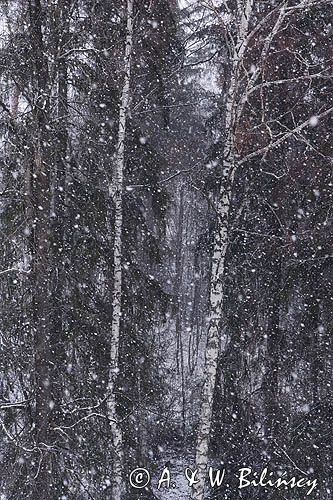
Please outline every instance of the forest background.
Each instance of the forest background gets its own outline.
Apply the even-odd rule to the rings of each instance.
[[[183,468],[192,465],[203,479],[208,464],[229,469],[231,477],[242,465],[318,479],[319,485],[310,497],[325,500],[332,497],[332,278],[332,222],[333,4],[328,0],[1,0],[0,51],[0,242],[1,248],[0,379],[0,494],[2,500],[175,499],[302,499],[304,491],[237,489],[232,479],[219,488],[209,488],[201,481],[192,491],[180,483]],[[146,467],[156,475],[167,464],[179,480],[176,491],[131,488],[127,477],[134,467]]]

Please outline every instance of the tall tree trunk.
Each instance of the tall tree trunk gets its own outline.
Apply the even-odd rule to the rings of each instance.
[[[36,412],[35,421],[36,443],[40,450],[40,461],[32,491],[34,500],[50,500],[54,498],[54,492],[52,491],[50,427],[52,408],[52,365],[50,345],[50,256],[50,211],[51,205],[50,166],[52,159],[50,152],[50,139],[47,127],[49,102],[49,78],[41,25],[42,13],[41,5],[39,0],[31,0],[29,4],[30,24],[30,35],[34,65],[34,86],[35,104],[33,110],[34,123],[35,127],[33,142],[33,168],[32,191],[34,220],[32,221],[33,241],[32,269],[34,338],[35,346],[35,396]]]
[[[213,396],[216,379],[217,365],[219,353],[219,328],[222,316],[223,299],[224,295],[223,279],[225,266],[225,257],[227,249],[227,244],[228,232],[227,228],[230,204],[228,193],[225,190],[222,194],[220,203],[218,205],[218,226],[214,238],[214,248],[213,253],[209,302],[210,314],[205,357],[204,385],[203,387],[201,409],[197,434],[196,461],[196,466],[199,482],[194,486],[192,496],[193,500],[203,500],[204,496],[204,479],[208,462],[209,441],[211,426]]]
[[[217,225],[214,236],[211,276],[210,283],[209,309],[210,313],[205,356],[204,384],[203,386],[201,408],[197,435],[196,458],[196,468],[198,472],[198,481],[194,486],[192,494],[192,500],[203,500],[205,487],[205,475],[207,470],[214,390],[215,386],[220,342],[220,327],[223,310],[225,261],[228,243],[228,224],[236,162],[235,155],[235,134],[237,123],[237,117],[236,102],[237,96],[239,67],[242,61],[246,47],[246,37],[248,33],[249,21],[252,12],[253,0],[247,0],[242,11],[239,8],[238,19],[238,40],[232,52],[230,75],[226,101],[225,122],[226,137],[223,150],[222,166],[227,182],[222,182],[216,203]]]
[[[271,262],[273,272],[272,277],[273,282],[272,299],[271,307],[269,309],[269,318],[267,333],[267,365],[264,379],[266,415],[266,432],[268,437],[275,438],[278,430],[278,415],[279,411],[278,398],[279,369],[281,336],[280,319],[281,300],[282,288],[282,255],[274,255],[273,263]]]
[[[112,500],[120,500],[123,492],[123,445],[122,432],[117,417],[115,387],[119,363],[119,344],[122,308],[122,241],[123,219],[123,185],[125,150],[126,128],[127,115],[129,104],[130,94],[131,61],[133,45],[133,0],[127,0],[127,17],[126,40],[124,67],[124,80],[121,97],[119,116],[118,136],[113,184],[109,191],[113,198],[115,209],[114,228],[113,283],[111,335],[110,344],[110,364],[108,386],[108,415],[110,423],[113,445]]]
[[[182,329],[183,325],[182,306],[182,296],[181,289],[183,265],[183,232],[184,210],[184,186],[181,186],[179,207],[177,236],[176,249],[176,261],[175,263],[176,271],[174,293],[174,305],[176,317],[176,321],[175,325],[176,329],[176,335],[177,351],[176,355],[177,359],[177,370],[181,377],[182,420],[183,439],[185,439],[186,427],[186,407],[185,384],[185,377],[183,336]]]
[[[57,84],[58,90],[57,101],[57,131],[56,142],[57,146],[53,178],[52,235],[52,255],[53,259],[52,270],[52,303],[53,307],[52,324],[52,348],[55,358],[54,362],[55,400],[54,417],[59,421],[62,392],[60,374],[65,358],[66,338],[64,328],[64,293],[66,284],[65,267],[65,247],[66,213],[65,205],[67,164],[68,138],[68,64],[65,57],[59,57],[57,68]],[[59,13],[54,23],[59,23],[57,38],[58,53],[62,53],[63,47],[68,47],[69,33],[69,13],[71,0],[59,0],[58,5]]]

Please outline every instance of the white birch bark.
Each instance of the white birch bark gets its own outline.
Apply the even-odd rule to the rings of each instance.
[[[232,189],[235,167],[234,137],[236,116],[236,101],[238,85],[238,72],[246,47],[246,38],[248,33],[249,21],[252,11],[254,0],[247,0],[243,8],[238,10],[238,32],[237,43],[233,48],[230,78],[226,103],[226,112],[225,123],[226,137],[223,152],[223,170],[228,179],[228,186],[222,184],[216,204],[217,216],[217,226],[214,237],[209,304],[210,312],[205,361],[204,382],[201,407],[197,437],[196,458],[197,482],[193,487],[192,500],[204,500],[205,478],[207,469],[214,389],[215,387],[220,340],[220,330],[224,293],[224,281],[225,259],[228,242],[228,222]]]
[[[115,388],[115,383],[119,369],[118,365],[120,328],[122,309],[122,237],[123,215],[123,184],[125,149],[127,115],[130,98],[131,62],[133,43],[133,0],[127,0],[127,16],[126,41],[124,63],[124,79],[121,97],[117,146],[113,184],[109,191],[113,199],[115,208],[114,231],[114,257],[112,311],[112,318],[110,348],[110,364],[108,386],[108,415],[110,423],[113,444],[112,495],[112,500],[121,500],[123,492],[123,448],[122,431],[117,419]]]
[[[228,45],[231,61],[231,67],[226,104],[225,125],[226,137],[223,152],[223,171],[229,181],[222,186],[216,203],[217,217],[217,227],[214,238],[209,304],[210,308],[210,315],[208,328],[203,391],[197,438],[196,460],[197,478],[200,481],[193,486],[192,500],[203,500],[205,491],[205,477],[207,470],[213,399],[219,353],[220,341],[219,337],[224,294],[224,286],[223,282],[225,266],[225,259],[228,243],[228,222],[234,175],[237,168],[253,158],[263,155],[309,126],[311,118],[305,121],[286,133],[272,140],[266,145],[240,158],[235,158],[235,132],[247,101],[251,94],[263,85],[258,83],[259,77],[264,70],[264,63],[273,40],[281,29],[286,17],[292,14],[296,9],[317,4],[315,0],[305,0],[294,6],[289,8],[283,2],[278,10],[274,9],[260,22],[253,26],[251,32],[249,24],[253,11],[254,0],[237,0],[237,7],[233,14],[238,17],[233,24],[237,29],[237,40],[234,44],[232,33],[226,40],[232,40]],[[257,68],[249,79],[245,89],[239,88],[244,68],[244,56],[250,40],[256,35],[263,25],[273,15],[278,15],[264,43]],[[333,107],[319,113],[316,117],[321,118],[332,113]],[[228,29],[224,22],[223,18],[218,18],[225,32]],[[268,82],[266,85],[281,84],[285,81]],[[321,73],[313,76],[322,77]],[[312,78],[306,74],[306,78]],[[303,74],[300,79],[304,78]]]

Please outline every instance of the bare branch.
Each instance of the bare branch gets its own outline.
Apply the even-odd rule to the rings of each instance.
[[[247,155],[238,162],[238,165],[241,165],[254,158],[263,154],[264,154],[280,145],[292,136],[297,134],[310,125],[311,121],[311,117],[305,121],[300,125],[284,134],[278,139],[274,141],[266,146],[255,151]],[[327,110],[317,115],[318,120],[319,119],[329,115],[333,112],[333,106]]]

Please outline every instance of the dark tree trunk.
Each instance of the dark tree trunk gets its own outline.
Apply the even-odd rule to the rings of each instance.
[[[53,377],[54,381],[55,398],[54,418],[58,421],[61,417],[61,411],[60,407],[62,395],[61,372],[66,356],[65,315],[64,309],[65,307],[64,296],[66,284],[66,272],[65,268],[66,250],[66,233],[68,222],[68,215],[66,211],[66,198],[67,192],[66,179],[67,175],[68,135],[68,72],[67,61],[65,57],[59,57],[57,71],[57,116],[58,122],[55,141],[56,145],[55,166],[52,181],[53,185],[52,222],[52,256],[53,260],[52,267],[52,337],[51,342],[53,354],[55,358],[53,367],[54,371]],[[58,16],[56,22],[60,24],[54,28],[58,30],[56,44],[61,55],[68,49],[69,31],[69,20],[70,0],[62,0],[59,4]]]
[[[33,199],[33,246],[32,265],[33,277],[32,281],[34,334],[35,348],[35,422],[36,444],[40,451],[37,461],[38,465],[32,490],[32,498],[38,500],[50,500],[54,498],[52,491],[52,474],[50,446],[50,431],[51,417],[53,405],[52,356],[50,345],[51,326],[50,321],[51,306],[50,297],[50,240],[51,236],[50,223],[51,195],[50,177],[52,160],[50,148],[50,140],[48,128],[49,90],[48,85],[49,77],[42,32],[42,8],[39,0],[31,0],[29,4],[31,45],[34,70],[33,86],[34,94],[34,105],[33,112],[34,122],[32,195]]]

